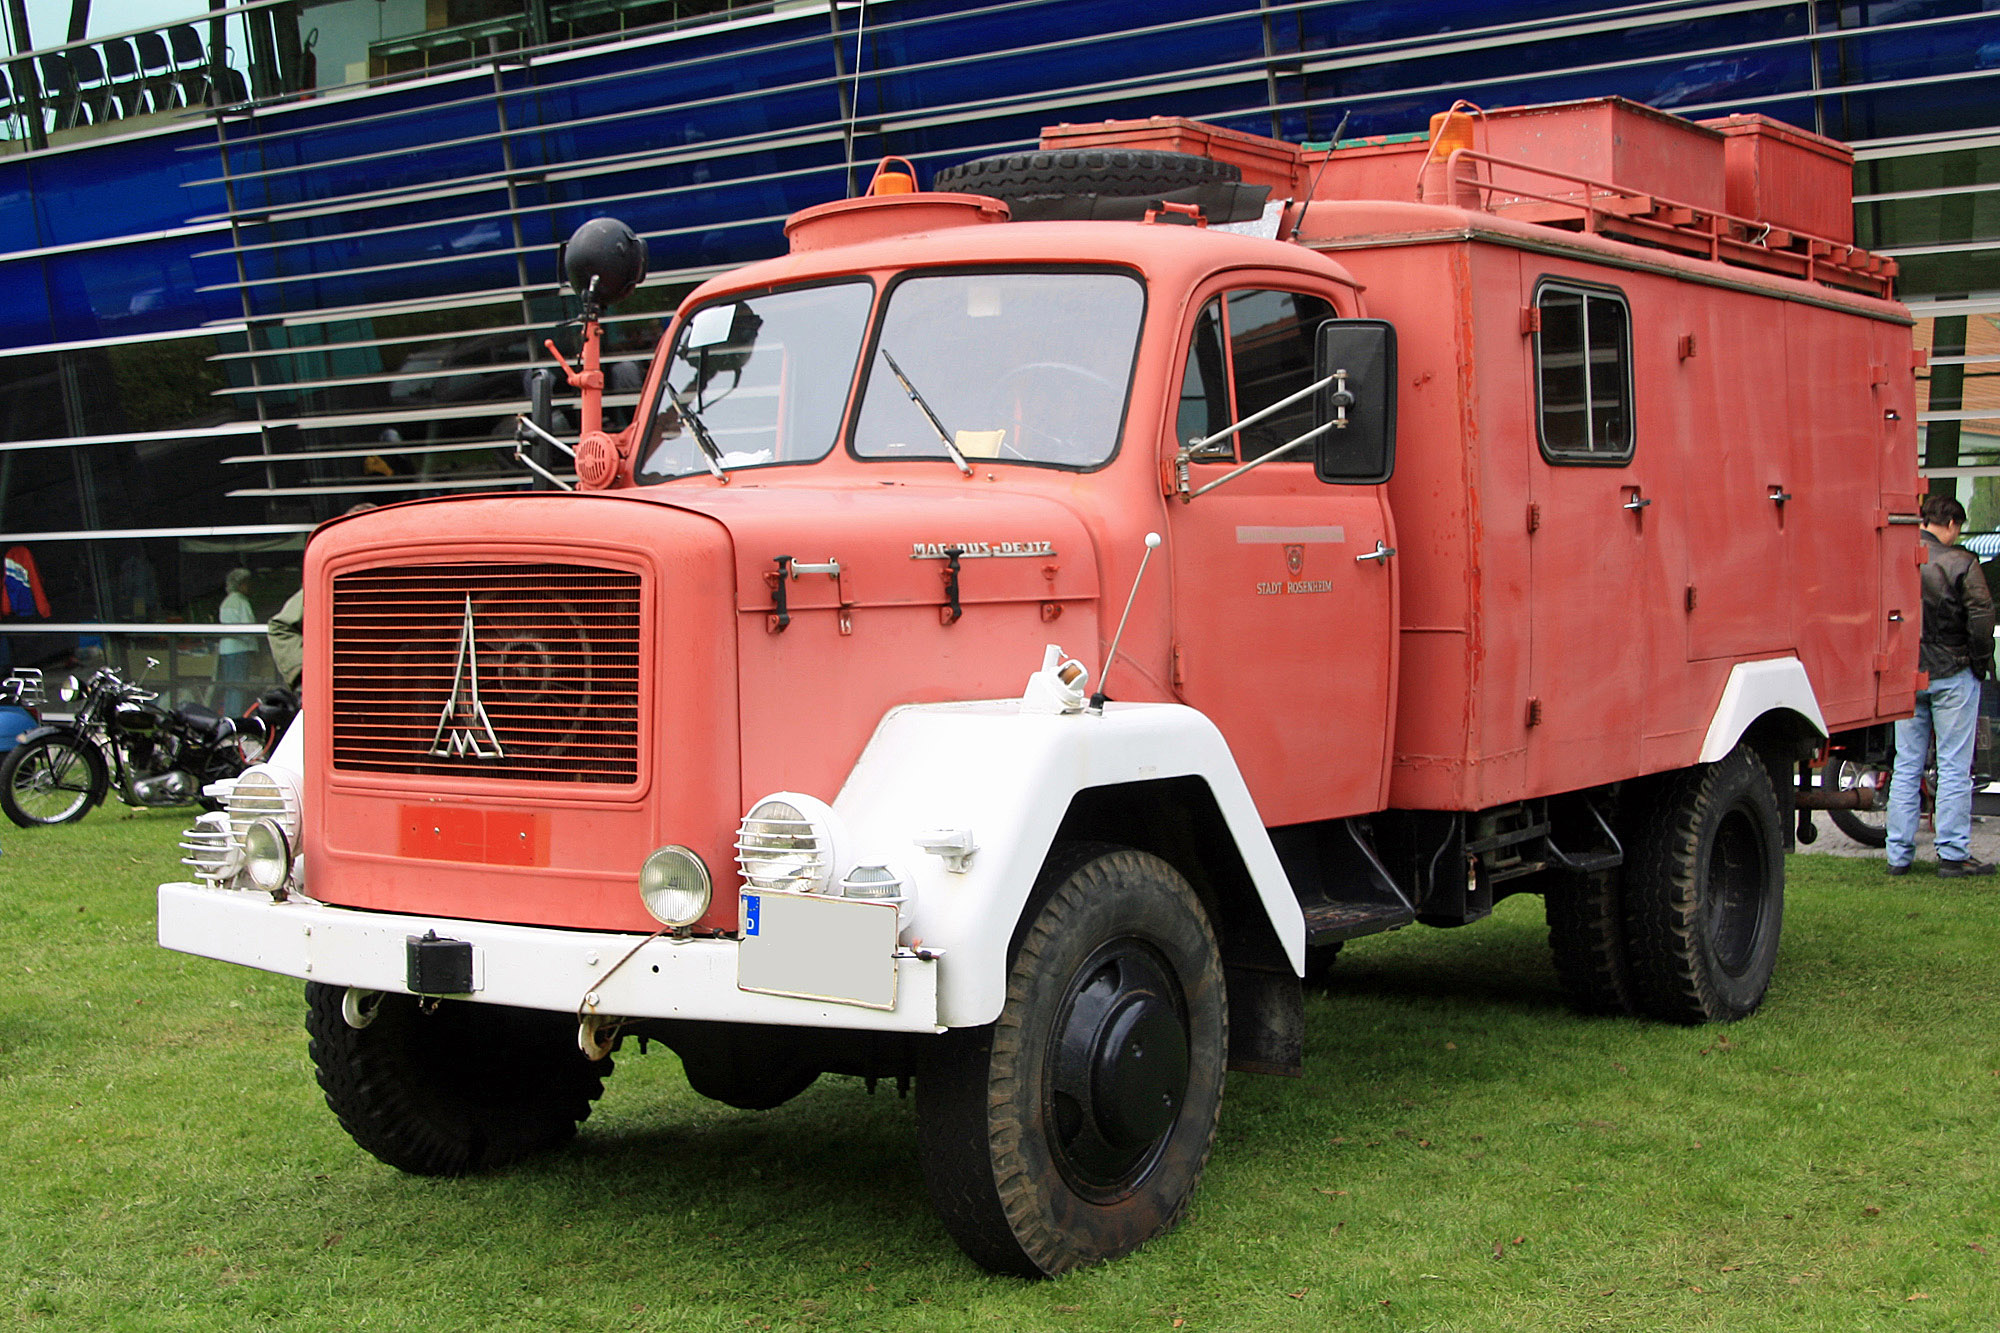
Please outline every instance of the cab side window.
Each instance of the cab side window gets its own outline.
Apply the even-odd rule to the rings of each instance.
[[[1319,297],[1282,291],[1261,290],[1230,293],[1227,299],[1231,357],[1238,420],[1264,409],[1313,384],[1314,353],[1319,326],[1336,314],[1330,303]],[[1309,396],[1238,435],[1238,451],[1246,459],[1258,457],[1312,429],[1314,404]],[[1277,461],[1311,463],[1312,450],[1308,444]]]
[[[1547,282],[1537,288],[1538,327],[1534,347],[1539,437],[1543,455],[1552,462],[1615,464],[1630,460],[1633,450],[1630,312],[1623,296],[1613,291]]]
[[[1177,416],[1177,436],[1181,443],[1219,431],[1308,387],[1313,381],[1315,345],[1319,326],[1336,316],[1331,302],[1313,295],[1266,289],[1235,291],[1203,308],[1191,337]],[[1199,455],[1211,459],[1254,459],[1312,429],[1313,401],[1308,397]],[[1312,448],[1303,446],[1275,461],[1312,463]]]
[[[1176,438],[1181,445],[1224,429],[1232,421],[1221,302],[1213,299],[1201,310],[1191,339],[1176,418]]]

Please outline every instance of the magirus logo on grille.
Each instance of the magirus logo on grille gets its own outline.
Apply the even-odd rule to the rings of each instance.
[[[451,691],[442,711],[429,751],[433,756],[502,759],[506,756],[480,699],[472,599],[468,592],[465,600],[464,617]]]

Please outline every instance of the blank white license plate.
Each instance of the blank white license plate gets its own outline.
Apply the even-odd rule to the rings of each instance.
[[[898,911],[894,903],[773,893],[744,893],[741,897],[742,940],[738,955],[738,987],[746,991],[835,1002],[892,1011],[896,1001]]]

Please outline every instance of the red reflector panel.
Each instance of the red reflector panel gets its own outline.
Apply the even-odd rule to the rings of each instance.
[[[549,820],[547,814],[497,810],[488,811],[421,805],[399,806],[398,855],[406,858],[517,866],[547,866]]]
[[[333,762],[339,770],[611,784],[633,783],[638,773],[640,577],[631,573],[569,564],[492,564],[396,566],[345,573],[334,580],[332,627]]]

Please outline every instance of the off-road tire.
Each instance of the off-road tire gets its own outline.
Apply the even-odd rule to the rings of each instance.
[[[1002,1013],[994,1025],[947,1034],[944,1051],[917,1078],[919,1142],[929,1194],[948,1231],[974,1260],[992,1271],[1023,1276],[1052,1275],[1126,1254],[1173,1227],[1184,1214],[1213,1145],[1227,1065],[1226,993],[1217,944],[1206,913],[1185,878],[1156,855],[1099,844],[1059,847],[1045,870],[1015,946]]]
[[[1740,744],[1721,760],[1672,774],[1661,784],[1631,846],[1624,880],[1625,914],[1635,999],[1641,1012],[1666,1021],[1693,1024],[1741,1019],[1758,1009],[1774,972],[1782,924],[1784,878],[1782,817],[1770,773],[1755,752]]]
[[[358,1145],[385,1163],[418,1175],[453,1176],[497,1168],[568,1143],[602,1092],[612,1061],[591,1062],[578,1049],[573,1015],[445,1000],[427,1014],[410,994],[383,994],[368,1027],[352,1028],[342,1016],[343,987],[307,983],[309,1049],[326,1102]]]
[[[66,733],[55,733],[17,744],[0,762],[0,809],[17,827],[30,828],[76,822],[103,801],[109,789],[109,776],[102,757],[90,742]],[[62,793],[56,802],[46,805],[36,797],[53,789]]]
[[[1873,848],[1884,848],[1887,841],[1887,808],[1892,772],[1885,767],[1878,775],[1880,809],[1867,812],[1845,809],[1835,809],[1826,811],[1837,828],[1856,843]],[[1839,765],[1829,764],[1822,772],[1822,782],[1839,789]]]
[[[1085,194],[1125,197],[1163,194],[1195,186],[1239,182],[1242,174],[1236,165],[1189,154],[1122,148],[1087,148],[994,155],[943,169],[933,177],[934,190],[982,195],[1011,202],[1022,199]]]
[[[1563,873],[1549,886],[1544,895],[1545,916],[1555,969],[1569,1003],[1581,1013],[1594,1016],[1630,1015],[1636,1012],[1618,868],[1589,873]]]

